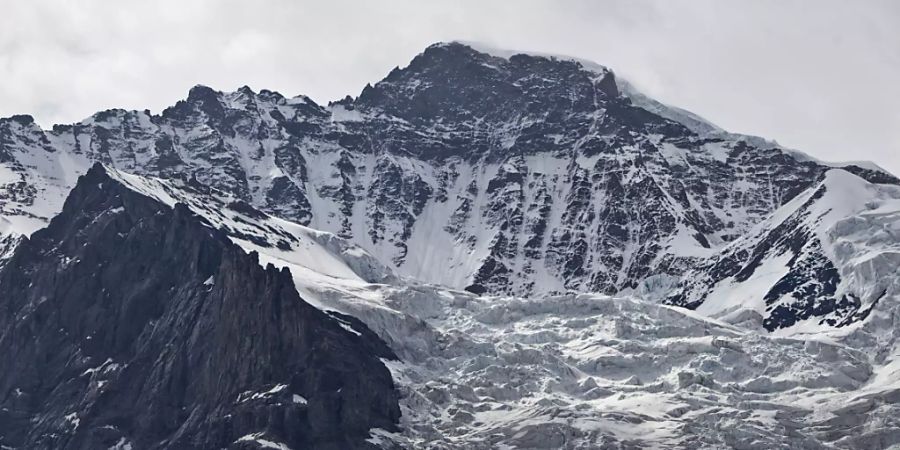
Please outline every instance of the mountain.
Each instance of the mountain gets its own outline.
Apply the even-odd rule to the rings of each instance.
[[[760,139],[724,133],[694,117],[648,100],[604,67],[569,59],[519,54],[496,56],[460,43],[436,44],[357,96],[324,107],[303,96],[289,99],[268,90],[257,93],[245,87],[228,94],[197,85],[184,100],[159,114],[109,109],[80,123],[41,130],[29,117],[19,116],[0,121],[0,161],[3,165],[3,213],[10,229],[34,230],[54,214],[78,174],[97,161],[130,173],[168,178],[183,176],[227,193],[270,214],[349,239],[404,276],[480,293],[524,295],[570,291],[617,293],[644,290],[644,280],[673,282],[681,273],[749,231],[752,226],[814,184],[830,166]],[[843,168],[872,182],[896,183],[898,179],[872,166],[848,165]]]
[[[369,448],[369,429],[395,430],[400,411],[392,377],[379,358],[395,359],[393,352],[360,322],[327,315],[300,299],[289,271],[260,266],[258,254],[242,251],[227,235],[184,203],[167,204],[127,182],[97,165],[81,177],[58,215],[48,225],[20,243],[0,273],[0,356],[4,370],[0,374],[0,442],[7,448],[249,448],[269,444],[300,448]],[[160,197],[172,192],[156,191]]]
[[[359,94],[326,105],[245,87],[228,93],[201,86],[160,114],[109,109],[76,124],[41,129],[28,115],[0,119],[0,353],[4,366],[24,369],[0,372],[0,445],[18,448],[159,448],[163,447],[314,448],[888,448],[900,442],[900,180],[871,163],[826,163],[760,138],[729,133],[695,114],[656,102],[604,66],[568,57],[500,51],[472,43],[437,43]]]

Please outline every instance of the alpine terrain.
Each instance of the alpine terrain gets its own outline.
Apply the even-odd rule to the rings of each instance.
[[[0,446],[4,449],[278,448],[609,449],[654,448],[880,449],[900,445],[900,179],[869,162],[827,163],[761,138],[730,133],[694,114],[652,100],[604,66],[570,57],[502,51],[468,43],[436,43],[356,96],[321,105],[309,98],[244,87],[230,93],[196,85],[183,100],[161,112],[106,110],[77,123],[43,129],[25,114],[0,120]]]

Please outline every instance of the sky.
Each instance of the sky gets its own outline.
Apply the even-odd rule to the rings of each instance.
[[[603,64],[657,100],[695,112],[729,131],[762,136],[828,161],[870,160],[900,175],[900,1],[766,0],[489,1],[306,1],[158,0],[152,1],[36,0],[5,3],[0,18],[0,117],[30,113],[43,126],[80,121],[96,111],[110,108],[149,109],[155,113],[183,98],[191,86],[202,83],[223,91],[244,86],[278,91],[287,96],[306,95],[321,103],[359,93],[368,81],[374,83],[436,41],[475,40],[497,48],[571,55]]]

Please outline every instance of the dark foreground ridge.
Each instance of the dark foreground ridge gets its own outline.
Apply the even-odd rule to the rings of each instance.
[[[353,334],[300,298],[287,271],[258,265],[257,254],[247,254],[180,204],[173,208],[130,190],[110,177],[103,167],[96,165],[78,181],[57,218],[20,245],[0,271],[0,366],[9,369],[0,371],[0,444],[5,448],[49,449],[146,448],[256,448],[262,443],[283,444],[291,448],[347,449],[372,447],[365,441],[371,428],[394,430],[400,415],[398,397],[389,372],[378,358],[395,358],[390,350],[372,333]]]

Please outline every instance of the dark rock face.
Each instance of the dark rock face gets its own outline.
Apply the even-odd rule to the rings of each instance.
[[[255,438],[296,448],[366,448],[369,428],[395,429],[399,416],[398,396],[388,371],[378,358],[395,358],[386,345],[357,321],[348,332],[347,319],[332,318],[299,298],[289,272],[259,266],[255,254],[246,254],[180,204],[172,208],[130,190],[113,180],[97,165],[79,180],[58,217],[19,246],[0,272],[0,366],[7,368],[0,372],[0,443],[6,448],[91,449],[130,444],[134,448],[253,448]]]
[[[593,74],[584,70],[581,64],[575,61],[555,60],[521,54],[507,59],[481,53],[463,44],[451,43],[429,47],[403,70],[394,70],[383,80],[374,86],[367,86],[352,105],[365,108],[377,108],[387,113],[411,122],[430,123],[438,121],[446,123],[463,123],[480,117],[493,122],[510,120],[521,114],[545,114],[560,120],[573,110],[584,110],[594,108],[597,102],[616,101],[618,96],[613,74],[607,71],[599,82],[592,79]]]

